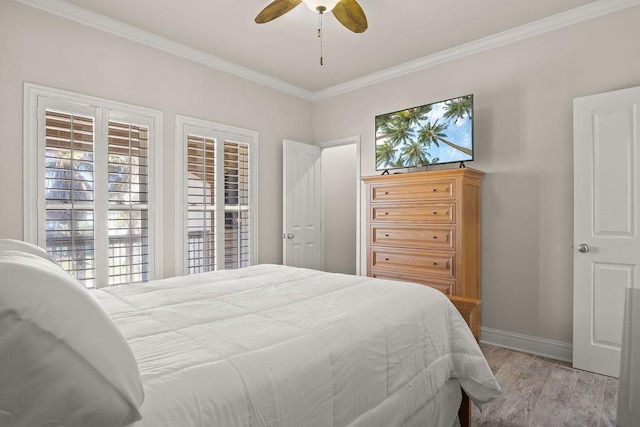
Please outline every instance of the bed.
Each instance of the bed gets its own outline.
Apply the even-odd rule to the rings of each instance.
[[[0,425],[37,426],[53,420],[63,425],[107,426],[130,425],[137,427],[160,426],[450,426],[455,424],[463,392],[479,406],[495,398],[501,391],[466,322],[447,297],[438,291],[420,285],[273,265],[259,265],[237,270],[206,273],[87,291],[37,248],[3,249],[0,241],[0,332],[0,357]]]

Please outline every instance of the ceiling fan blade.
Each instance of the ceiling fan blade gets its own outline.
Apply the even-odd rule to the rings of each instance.
[[[259,24],[268,22],[283,15],[291,10],[301,3],[301,0],[275,0],[268,5],[259,13],[255,19],[255,22]]]
[[[340,0],[333,9],[333,13],[337,20],[350,30],[356,33],[363,33],[368,27],[367,19],[363,10],[357,2],[356,0]]]

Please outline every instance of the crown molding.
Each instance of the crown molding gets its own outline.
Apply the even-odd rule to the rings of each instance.
[[[182,44],[74,5],[62,0],[15,0],[21,3],[133,41],[253,82],[312,102],[338,96],[355,90],[471,55],[492,49],[591,19],[640,5],[640,0],[599,0],[546,18],[445,50],[374,73],[314,92],[299,87],[216,56],[194,49]]]
[[[313,93],[312,101],[317,101],[333,97],[375,84],[471,55],[499,47],[548,32],[635,6],[640,5],[640,0],[599,0],[592,3],[511,29],[442,51],[346,82]]]
[[[216,56],[201,51],[158,35],[77,6],[62,0],[15,0],[21,3],[88,26],[171,54],[193,62],[201,64],[217,70],[237,76],[261,85],[310,101],[312,100],[312,92]]]

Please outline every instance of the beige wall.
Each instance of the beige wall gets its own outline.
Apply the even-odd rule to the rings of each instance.
[[[483,185],[482,225],[483,241],[482,246],[483,326],[538,337],[566,342],[572,342],[572,303],[573,167],[572,102],[575,97],[640,85],[640,57],[637,46],[640,35],[640,6],[455,61],[315,103],[313,117],[316,140],[326,140],[346,135],[361,134],[361,175],[374,175],[374,115],[469,93],[475,94],[475,137],[476,161],[466,165],[488,172]]]
[[[259,135],[259,262],[282,263],[281,225],[282,221],[282,140],[286,138],[311,142],[311,103],[126,40],[14,2],[2,0],[0,4],[0,148],[0,198],[2,206],[0,213],[0,238],[22,238],[23,220],[22,197],[22,133],[23,83],[27,82],[161,110],[164,121],[164,217],[163,236],[165,277],[174,274],[174,152],[174,115],[179,114],[258,131]]]
[[[354,164],[357,160],[357,148],[355,144],[324,148],[321,157],[321,167],[324,215],[323,227],[325,239],[325,271],[352,274],[356,274],[356,204],[357,178]]]

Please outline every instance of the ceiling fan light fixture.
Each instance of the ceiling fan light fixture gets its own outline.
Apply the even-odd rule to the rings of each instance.
[[[309,8],[315,12],[319,12],[319,8],[325,8],[321,9],[323,13],[331,11],[336,5],[340,0],[302,0]]]

